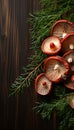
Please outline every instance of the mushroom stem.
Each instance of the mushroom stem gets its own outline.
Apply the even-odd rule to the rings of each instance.
[[[46,86],[46,82],[45,81],[41,83],[43,84],[41,85]]]
[[[54,67],[54,70],[59,70],[59,65],[57,63]]]
[[[69,47],[72,51],[74,49],[74,45],[72,44],[70,44]]]
[[[50,49],[55,50],[56,48],[55,44],[52,42],[50,44]]]
[[[67,34],[68,33],[63,33],[62,36],[63,39]]]
[[[70,57],[69,59],[68,57],[68,62],[71,63],[72,63],[73,59]]]

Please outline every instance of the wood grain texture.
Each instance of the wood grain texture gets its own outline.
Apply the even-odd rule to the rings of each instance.
[[[32,109],[32,108],[34,105],[35,101],[37,101],[37,96],[32,86],[24,90],[24,91],[21,96],[16,95],[15,97],[13,96],[9,98],[8,99],[9,89],[10,87],[13,82],[20,73],[22,73],[22,67],[27,65],[28,61],[27,58],[30,56],[31,52],[29,49],[30,47],[30,43],[29,24],[27,21],[27,20],[29,17],[29,13],[33,13],[35,11],[39,9],[39,0],[0,0],[0,122],[0,129],[3,130],[43,130],[48,129],[46,130],[52,129],[53,122],[52,120],[50,124],[48,120],[42,120],[39,115],[38,117],[36,114]]]

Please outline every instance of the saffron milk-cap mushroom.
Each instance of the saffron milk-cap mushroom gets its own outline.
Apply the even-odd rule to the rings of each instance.
[[[41,49],[43,52],[43,53],[51,55],[55,55],[55,54],[59,53],[59,52],[61,49],[61,43],[58,37],[54,36],[52,36],[47,38],[42,42]]]
[[[53,26],[50,32],[50,35],[53,36],[57,36],[61,39],[62,39],[68,34],[72,32],[74,32],[74,24],[71,22],[67,20],[58,20]]]
[[[52,82],[50,81],[49,80],[45,75],[46,74],[42,73],[38,75],[35,80],[35,89],[38,94],[42,95],[46,95],[50,93],[52,88]]]
[[[74,52],[74,33],[69,33],[69,34],[65,36],[65,37],[61,42],[62,48],[61,46],[61,51],[63,54],[68,51],[71,50],[73,50]]]
[[[72,72],[74,72],[74,51],[69,50],[68,52],[64,53],[63,57],[69,64]]]
[[[44,68],[46,77],[51,81],[56,83],[59,82],[65,78],[66,78],[70,70],[70,66],[69,66],[68,62],[67,62],[60,56],[51,56],[47,58],[46,58],[44,62]]]

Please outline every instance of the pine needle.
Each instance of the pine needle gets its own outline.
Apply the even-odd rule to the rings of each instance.
[[[32,83],[36,77],[39,73],[43,71],[43,67],[42,67],[44,59],[48,56],[46,55],[44,55],[41,50],[41,44],[43,40],[49,36],[50,36],[50,32],[51,28],[56,21],[60,19],[66,19],[70,21],[74,22],[74,0],[40,0],[41,8],[42,9],[37,12],[33,13],[35,14],[30,14],[30,18],[29,21],[32,27],[30,30],[31,34],[32,41],[31,46],[31,48],[34,53],[29,59],[30,60],[30,64],[25,68],[23,70],[23,74],[20,75],[12,85],[11,87],[11,91],[10,95],[13,95],[17,93],[22,92],[23,89],[31,85],[31,81]],[[60,84],[55,87],[54,87],[50,96],[50,99],[49,96],[47,101],[47,98],[41,98],[41,101],[40,101],[35,105],[34,110],[38,113],[40,114],[43,119],[45,118],[50,119],[52,111],[55,109],[57,113],[58,117],[58,126],[59,126],[58,130],[73,130],[74,128],[74,113],[73,108],[72,110],[68,104],[68,100],[67,102],[66,97],[67,96],[71,97],[72,92],[65,88],[63,84],[61,86]],[[52,93],[54,95],[51,97]]]

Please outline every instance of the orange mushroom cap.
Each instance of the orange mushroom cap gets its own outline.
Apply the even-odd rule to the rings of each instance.
[[[69,64],[72,72],[74,72],[74,51],[68,50],[70,51],[68,51],[65,53],[64,53],[63,57]]]
[[[46,74],[42,73],[38,75],[35,80],[35,89],[38,94],[42,95],[46,95],[50,93],[52,88],[52,82],[48,80],[48,78],[44,75]]]
[[[68,74],[70,70],[70,66],[69,65],[62,57],[58,56],[50,56],[52,57],[47,57],[49,58],[45,59],[44,66],[45,74],[47,78],[51,81],[56,83],[64,79],[64,77],[65,79]]]
[[[41,48],[41,49],[43,52],[43,53],[51,55],[55,55],[55,54],[59,53],[59,52],[61,49],[61,43],[58,37],[54,36],[46,38],[42,43]]]
[[[65,36],[65,38],[61,41],[61,45],[62,45],[61,51],[63,54],[68,51],[70,50],[74,50],[74,33],[69,33],[69,34]]]
[[[56,36],[60,38],[61,39],[62,39],[68,34],[72,32],[74,32],[74,24],[71,22],[67,20],[58,20],[53,26],[50,32],[51,37],[52,36]]]

